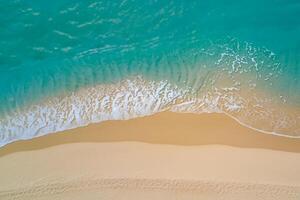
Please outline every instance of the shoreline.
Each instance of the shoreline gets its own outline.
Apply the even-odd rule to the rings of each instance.
[[[16,152],[43,149],[48,147],[72,143],[93,142],[93,143],[131,141],[159,144],[186,145],[205,145],[216,144],[247,148],[259,148],[300,153],[300,138],[293,138],[263,133],[247,127],[241,124],[225,114],[214,113],[206,114],[178,113],[165,111],[152,115],[125,120],[111,120],[93,124],[86,126],[54,133],[27,140],[16,141],[0,148],[0,157],[9,154]]]
[[[231,93],[231,89],[225,88],[219,92],[214,91],[208,95],[194,96],[188,92],[188,88],[181,88],[175,84],[167,81],[149,81],[140,76],[130,79],[125,79],[114,84],[102,84],[92,87],[80,88],[76,92],[65,95],[60,95],[52,97],[12,112],[0,119],[1,130],[0,135],[1,141],[0,148],[14,141],[25,139],[30,139],[48,134],[80,128],[92,123],[106,123],[107,120],[127,120],[136,117],[151,115],[162,112],[171,111],[178,113],[195,113],[199,115],[206,113],[223,113],[229,116],[242,125],[259,132],[285,137],[296,138],[300,138],[299,133],[298,113],[300,112],[299,108],[281,104],[277,102],[271,103],[272,98],[260,91],[255,91],[255,97],[243,93]],[[269,102],[265,104],[256,104],[254,98]]]

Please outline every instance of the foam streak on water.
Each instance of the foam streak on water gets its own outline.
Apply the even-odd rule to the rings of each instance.
[[[176,1],[172,0],[149,1],[129,0],[116,1],[94,0],[52,0],[50,4],[43,1],[0,1],[0,144],[4,145],[16,140],[26,139],[106,120],[127,119],[152,114],[163,111],[203,113],[204,112],[222,112],[232,117],[244,125],[268,133],[292,137],[300,137],[300,19],[300,4],[296,1],[270,0],[233,1],[215,0]]]

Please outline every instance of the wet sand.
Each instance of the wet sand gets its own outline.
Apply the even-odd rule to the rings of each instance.
[[[205,114],[199,115],[164,112],[151,116],[122,121],[108,121],[29,140],[12,143],[0,149],[0,199],[149,199],[220,199],[242,199],[300,199],[300,139],[295,139],[264,134],[258,132],[242,126],[228,116],[221,114]]]

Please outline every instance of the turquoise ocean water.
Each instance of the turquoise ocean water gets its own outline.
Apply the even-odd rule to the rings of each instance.
[[[201,0],[190,1],[152,0],[146,1],[138,0],[106,1],[84,0],[55,0],[51,1],[17,0],[8,1],[0,0],[0,146],[16,140],[27,139],[96,122],[113,119],[126,119],[147,115],[166,110],[197,113],[216,112],[227,114],[246,126],[268,133],[294,137],[300,137],[300,0],[256,0],[248,1],[234,0],[230,1],[220,0],[205,1]]]

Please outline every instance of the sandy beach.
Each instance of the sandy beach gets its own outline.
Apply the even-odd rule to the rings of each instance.
[[[108,121],[29,140],[12,143],[0,149],[0,199],[119,199],[231,199],[252,199],[278,199],[283,200],[300,199],[300,139],[295,139],[265,134],[246,128],[224,114],[183,114],[164,112],[150,116],[122,121]]]
[[[0,200],[300,200],[300,0],[287,1],[261,0],[242,1],[238,0],[192,1],[153,0],[149,1],[61,0],[43,1],[1,0],[0,5],[0,45]]]

